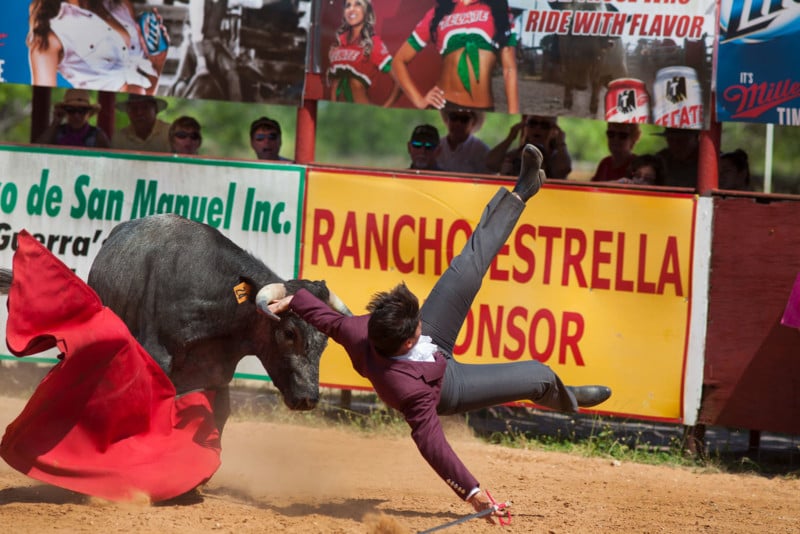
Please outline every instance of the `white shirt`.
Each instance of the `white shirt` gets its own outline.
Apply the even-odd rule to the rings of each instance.
[[[403,355],[393,357],[393,359],[398,360],[421,362],[435,362],[434,352],[439,349],[432,341],[431,337],[423,335],[421,335],[416,344],[410,351]]]
[[[486,162],[486,157],[490,149],[487,144],[470,134],[468,138],[454,149],[451,148],[446,137],[440,142],[441,150],[437,160],[439,167],[443,170],[452,172],[469,173],[487,173]]]
[[[120,34],[97,15],[90,11],[68,3],[62,3],[59,14],[50,21],[51,29],[61,42],[63,51],[63,58],[58,67],[59,73],[75,87],[99,90],[118,91],[128,84],[149,88],[151,84],[146,75],[155,76],[157,73],[141,48],[138,27],[127,6],[122,4],[112,5],[106,0],[103,5],[125,29],[129,37],[129,46]]]

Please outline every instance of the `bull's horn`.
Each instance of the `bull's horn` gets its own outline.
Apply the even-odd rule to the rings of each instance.
[[[272,283],[266,285],[260,289],[256,296],[256,304],[259,310],[274,319],[278,319],[268,306],[271,302],[282,299],[286,296],[286,289],[284,283]]]
[[[328,305],[334,310],[344,315],[349,316],[353,315],[351,311],[347,307],[340,298],[329,289],[329,294]]]

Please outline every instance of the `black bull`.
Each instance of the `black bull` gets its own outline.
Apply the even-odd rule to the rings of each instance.
[[[284,313],[278,323],[257,309],[256,296],[267,285],[284,281],[263,263],[242,249],[213,228],[175,215],[165,214],[121,223],[113,229],[94,260],[87,281],[104,303],[122,319],[137,340],[167,374],[175,386],[178,394],[200,389],[216,389],[214,415],[220,432],[230,413],[229,384],[239,361],[246,355],[257,355],[290,410],[307,410],[315,407],[319,399],[319,364],[328,338],[292,313]],[[341,311],[349,313],[322,281],[292,280],[285,283],[287,295],[304,288]]]

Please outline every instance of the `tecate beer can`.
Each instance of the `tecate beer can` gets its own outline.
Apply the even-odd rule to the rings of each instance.
[[[618,78],[609,83],[605,99],[605,117],[607,122],[630,123],[648,123],[650,116],[650,100],[644,82],[634,78]]]
[[[702,92],[695,69],[687,66],[673,66],[663,68],[657,71],[653,90],[654,102],[653,119],[654,123],[666,127],[693,129],[703,129],[703,115]]]
[[[139,23],[146,47],[149,54],[152,55],[165,51],[169,47],[165,32],[165,28],[163,28],[158,16],[153,11],[148,11],[141,14],[139,19]]]

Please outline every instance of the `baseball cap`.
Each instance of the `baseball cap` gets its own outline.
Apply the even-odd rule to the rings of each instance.
[[[412,142],[416,141],[421,142],[425,142],[437,145],[439,144],[440,139],[438,131],[435,127],[429,124],[423,124],[416,127],[413,131],[410,140]]]
[[[265,116],[262,116],[251,123],[250,130],[250,138],[259,128],[271,129],[275,130],[281,136],[281,128],[278,122],[275,120]]]

